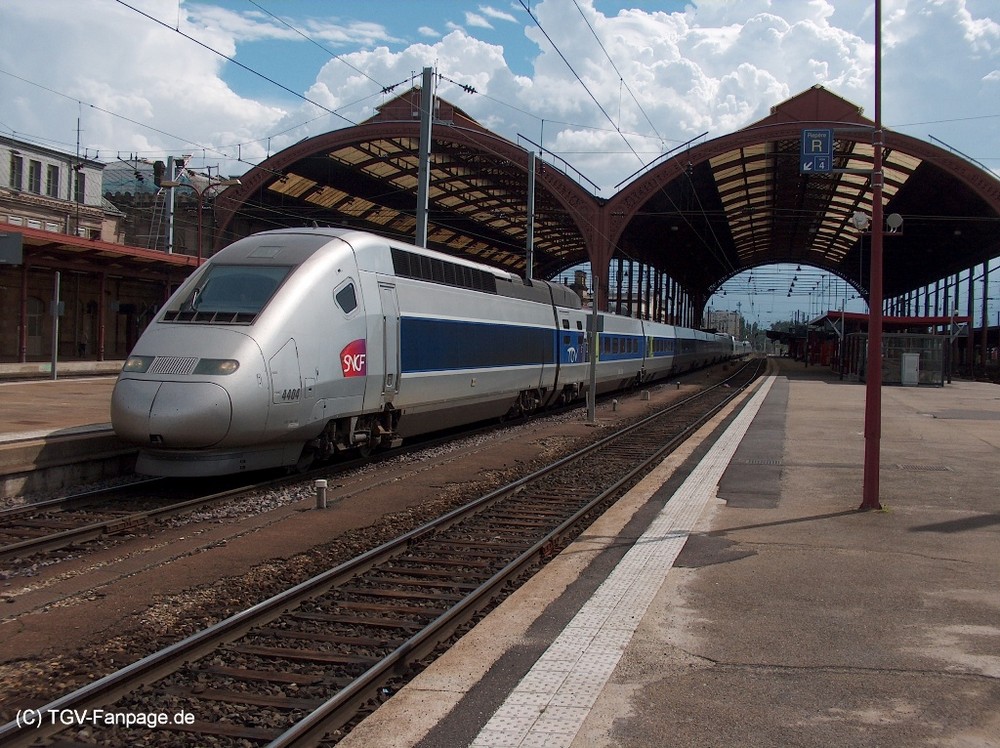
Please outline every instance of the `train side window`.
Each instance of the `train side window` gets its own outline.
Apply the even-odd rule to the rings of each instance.
[[[351,314],[358,306],[356,291],[353,281],[348,280],[334,291],[334,297],[335,301],[345,314]]]
[[[576,325],[577,329],[579,330],[583,330],[583,324],[581,320],[577,320]]]
[[[565,330],[570,328],[569,320],[567,319],[563,319],[562,322],[562,326]]]

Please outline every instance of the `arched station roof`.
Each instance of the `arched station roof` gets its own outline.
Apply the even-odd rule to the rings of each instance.
[[[690,147],[641,174],[610,199],[599,199],[569,172],[540,159],[536,160],[534,276],[547,279],[576,264],[591,262],[598,277],[606,279],[613,257],[629,257],[666,273],[686,290],[698,312],[718,286],[742,271],[773,263],[804,263],[839,275],[867,297],[869,238],[850,223],[855,211],[871,214],[874,124],[854,105],[818,85],[775,107],[769,117],[737,132]],[[270,228],[317,224],[347,225],[410,240],[415,236],[419,132],[419,89],[414,89],[382,106],[374,117],[361,124],[308,139],[267,159],[243,177],[241,186],[227,190],[217,206],[223,242]],[[902,216],[902,228],[884,240],[884,294],[887,299],[1000,255],[1000,179],[942,147],[885,130],[883,212]],[[488,131],[450,103],[437,99],[432,135],[428,246],[524,274],[528,151]],[[833,130],[833,173],[800,174],[801,135],[804,128]]]
[[[642,175],[609,201],[613,242],[628,255],[661,267],[704,302],[722,283],[742,271],[777,262],[813,265],[842,277],[867,296],[870,235],[859,232],[850,221],[857,210],[871,216],[874,122],[863,117],[858,107],[817,86],[775,107],[769,117],[740,131],[691,148]],[[970,162],[932,144],[885,130],[883,157],[883,209],[886,216],[897,212],[904,221],[899,230],[884,237],[884,296],[889,298],[1000,255],[1000,180]],[[800,174],[801,137],[804,129],[830,129],[833,134],[833,173]]]
[[[226,242],[260,230],[307,225],[345,225],[407,240],[415,237],[419,154],[420,89],[414,89],[382,106],[374,117],[361,124],[308,139],[267,159],[243,178],[241,187],[228,189],[218,208]],[[436,99],[430,161],[428,247],[523,274],[525,270],[528,186],[528,151],[492,133],[445,100]],[[553,165],[536,159],[534,270],[536,277],[550,277],[588,257],[588,233],[592,241],[597,204],[587,190]]]

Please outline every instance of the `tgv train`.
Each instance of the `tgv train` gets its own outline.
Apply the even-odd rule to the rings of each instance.
[[[212,257],[183,283],[151,322],[126,361],[113,392],[110,417],[118,437],[140,447],[137,473],[182,477],[216,475],[274,467],[299,467],[342,450],[395,446],[408,436],[511,414],[521,414],[584,396],[590,384],[590,356],[596,356],[596,389],[600,394],[741,355],[743,349],[727,336],[600,313],[596,351],[589,350],[588,312],[573,291],[557,283],[525,279],[504,271],[351,229],[316,228],[267,231],[239,240]]]

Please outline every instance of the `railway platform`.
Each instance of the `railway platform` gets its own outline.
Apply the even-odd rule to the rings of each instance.
[[[119,442],[112,431],[110,421],[110,397],[121,362],[101,362],[103,366],[95,367],[95,361],[57,367],[57,378],[43,377],[25,378],[24,365],[0,363],[0,498],[43,490],[55,490],[68,486],[114,476],[134,465],[134,449]]]
[[[788,360],[775,360],[771,376],[729,414],[721,414],[684,453],[675,453],[574,543],[338,745],[357,746],[686,746],[1000,746],[1000,458],[1000,392],[995,385],[957,381],[943,388],[885,387],[882,396],[880,511],[860,512],[863,476],[865,387]]]

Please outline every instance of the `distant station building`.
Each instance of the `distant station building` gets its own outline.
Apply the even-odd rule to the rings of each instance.
[[[708,316],[708,327],[713,328],[718,332],[730,335],[738,339],[742,339],[744,334],[741,316],[737,312],[721,310],[712,310]]]
[[[0,362],[45,362],[53,358],[87,360],[124,359],[159,305],[196,265],[194,258],[135,247],[123,243],[128,216],[102,194],[104,163],[10,138],[0,137],[0,243],[5,249],[0,264]],[[53,311],[58,312],[58,343],[53,345]]]

